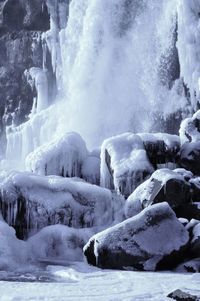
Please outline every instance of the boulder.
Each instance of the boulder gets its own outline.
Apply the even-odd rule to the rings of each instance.
[[[133,216],[138,213],[144,208],[157,203],[166,202],[170,205],[173,209],[178,207],[189,203],[191,198],[190,193],[190,184],[184,179],[183,175],[174,171],[167,169],[161,169],[154,172],[150,178],[143,183],[131,194],[127,200],[125,207],[125,213],[127,218]],[[186,217],[184,216],[178,216],[181,217]]]
[[[176,208],[174,208],[175,214],[176,212],[177,217],[184,218],[188,219],[189,220],[193,219],[200,220],[200,204],[198,203],[193,203],[189,204],[184,204]]]
[[[0,210],[5,221],[16,230],[17,237],[25,239],[30,232],[34,233],[39,229],[49,225],[61,224],[76,228],[81,228],[97,226],[103,226],[110,225],[115,217],[115,211],[120,219],[121,198],[113,194],[109,190],[93,185],[89,184],[78,178],[64,178],[56,176],[40,176],[26,172],[12,172],[7,175],[1,176],[0,193]]]
[[[200,254],[200,221],[197,225],[196,224],[192,230],[192,235],[191,246],[191,250],[192,254],[196,255],[194,256],[199,256]]]
[[[200,298],[194,295],[192,295],[179,289],[176,290],[168,295],[167,297],[178,301],[198,301],[199,299]]]
[[[195,175],[200,175],[200,142],[190,142],[192,143],[187,143],[183,144],[180,150],[180,165],[184,168],[190,171]]]
[[[152,164],[155,168],[157,168],[163,165],[170,165],[168,164],[174,165],[175,169],[178,157],[178,153],[180,149],[180,140],[179,136],[175,135],[172,135],[164,133],[141,133],[143,134],[138,134],[142,140],[149,159]]]
[[[182,258],[182,253],[189,240],[189,236],[188,232],[180,222],[179,222],[174,213],[167,203],[160,204],[157,204],[147,208],[136,216],[128,219],[123,222],[93,236],[89,241],[84,248],[84,254],[89,264],[95,265],[101,268],[123,269],[129,267],[133,269],[140,270],[153,271],[158,269],[169,268],[178,264]]]
[[[178,266],[175,270],[175,271],[181,273],[179,272],[184,273],[200,273],[200,258],[196,258],[191,260],[190,260],[183,263]]]
[[[101,148],[101,184],[102,186],[110,189],[114,189],[123,195],[123,196],[128,197],[137,186],[150,176],[154,169],[148,158],[142,139],[139,136],[132,133],[124,133],[124,134],[112,137],[104,141]]]

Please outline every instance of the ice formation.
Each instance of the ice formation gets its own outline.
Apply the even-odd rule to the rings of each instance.
[[[153,129],[155,115],[160,116],[172,114],[185,106],[186,98],[180,93],[177,80],[179,76],[177,72],[178,57],[175,45],[176,27],[176,7],[173,0],[145,1],[106,0],[86,1],[88,0],[58,1],[47,0],[47,3],[51,21],[51,27],[49,31],[43,34],[44,69],[31,68],[29,72],[34,80],[37,92],[37,109],[33,110],[29,120],[17,128],[13,125],[7,129],[7,147],[6,158],[11,166],[23,169],[26,156],[44,143],[48,143],[59,136],[71,131],[76,131],[85,139],[89,148],[99,146],[105,138],[127,131],[140,131]],[[58,93],[53,105],[46,97],[47,93],[45,67],[47,47],[51,54],[52,66],[56,79]],[[13,154],[16,153],[16,160],[12,160]]]
[[[85,143],[79,135],[75,133],[69,133],[56,139],[50,142],[51,143],[44,144],[28,155],[26,159],[26,169],[40,175],[58,175],[66,177],[81,177],[81,170],[83,162],[87,158],[88,152]]]
[[[115,136],[104,141],[101,150],[101,186],[111,189],[115,189],[119,192],[126,196],[130,195],[133,190],[147,177],[154,171],[154,169],[149,160],[146,152],[144,146],[142,139],[137,135],[130,133],[126,133],[121,135]]]
[[[71,227],[78,228],[101,226],[105,226],[122,217],[123,199],[112,193],[108,190],[94,185],[89,184],[78,178],[64,178],[56,176],[40,176],[26,172],[11,172],[1,175],[0,194],[0,209],[4,218],[8,224],[13,226],[16,230],[19,238],[27,237],[30,232],[34,232],[46,226],[60,223]]]

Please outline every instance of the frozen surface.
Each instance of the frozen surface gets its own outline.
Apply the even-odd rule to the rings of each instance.
[[[83,162],[86,158],[88,153],[85,143],[81,137],[81,136],[75,133],[68,133],[54,140],[49,143],[43,145],[35,150],[34,152],[30,153],[26,159],[26,166],[27,170],[31,171],[40,175],[58,175],[66,177],[81,177],[81,166]]]
[[[54,283],[31,283],[9,282],[0,281],[1,301],[75,301],[79,300],[86,301],[145,301],[164,301],[170,300],[166,296],[173,291],[178,288],[195,295],[200,295],[200,274],[182,274],[166,272],[167,273],[154,273],[126,271],[118,271],[102,270],[91,267],[83,263],[75,263],[68,267],[47,267],[47,274]],[[34,274],[29,274],[30,281],[34,278]],[[6,276],[2,277],[0,272],[0,277],[6,279]]]
[[[78,178],[64,178],[56,176],[40,176],[26,172],[13,172],[6,174],[1,174],[1,181],[0,185],[1,191],[1,203],[2,213],[9,225],[17,226],[17,224],[22,223],[23,216],[23,228],[26,232],[26,229],[32,230],[44,227],[50,224],[55,224],[59,223],[71,226],[77,228],[97,226],[105,226],[113,222],[116,216],[120,218],[122,203],[121,197],[104,188],[99,187],[95,185],[89,184]],[[10,209],[8,211],[8,203]]]

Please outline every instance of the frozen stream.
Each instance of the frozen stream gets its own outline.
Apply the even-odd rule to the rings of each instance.
[[[158,301],[170,300],[165,296],[172,291],[178,288],[182,289],[193,294],[200,295],[200,274],[179,274],[167,272],[163,273],[156,273],[124,271],[101,270],[87,265],[83,263],[75,263],[67,267],[55,266],[47,266],[46,271],[42,273],[40,278],[37,273],[24,273],[24,276],[20,275],[23,282],[19,282],[19,273],[16,278],[10,274],[0,274],[1,279],[7,279],[10,281],[0,281],[0,301],[34,301],[38,300],[55,301],[86,300],[84,301],[96,300],[111,301],[146,300]],[[33,281],[38,280],[37,283]]]

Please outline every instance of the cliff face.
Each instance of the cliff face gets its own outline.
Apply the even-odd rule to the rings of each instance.
[[[45,43],[42,37],[42,33],[50,29],[50,16],[45,1],[41,0],[1,0],[0,3],[0,125],[1,137],[6,125],[13,124],[18,125],[27,119],[27,115],[30,113],[36,92],[28,83],[24,71],[32,67],[42,68],[44,63],[44,55]],[[46,68],[49,77],[53,78],[53,75],[51,65],[50,54],[46,51]]]

